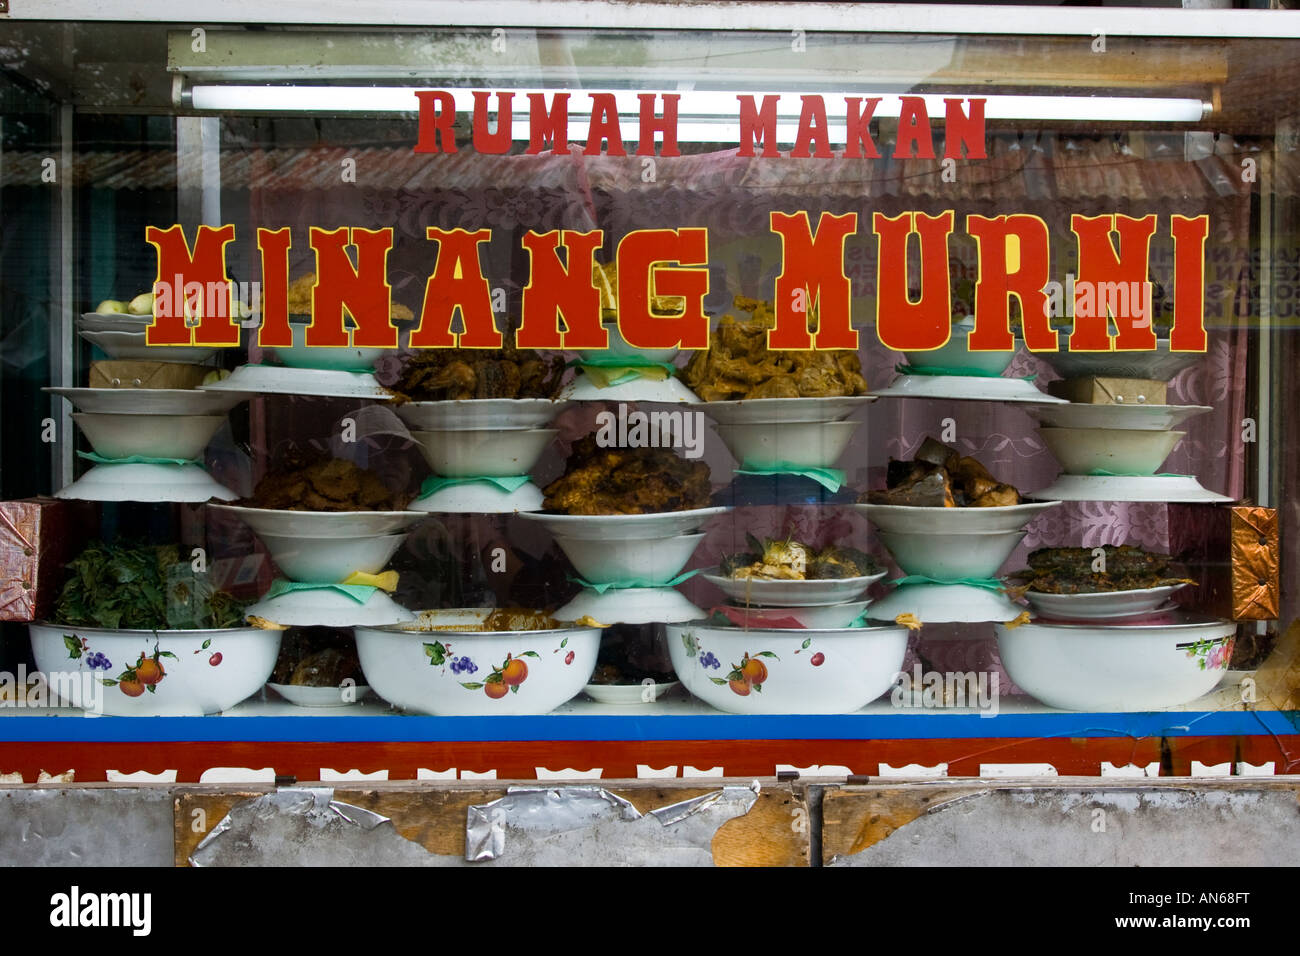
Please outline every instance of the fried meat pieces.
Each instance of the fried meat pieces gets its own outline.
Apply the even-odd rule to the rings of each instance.
[[[705,401],[722,401],[743,399],[847,396],[866,394],[868,389],[857,353],[845,350],[780,351],[767,348],[767,332],[776,323],[769,304],[738,296],[735,300],[736,309],[752,314],[750,318],[742,320],[729,315],[723,316],[712,334],[709,349],[694,354],[682,373],[682,380]]]
[[[636,448],[598,447],[595,435],[587,435],[576,443],[564,475],[544,488],[545,510],[570,514],[606,515],[669,512],[707,507],[710,502],[709,468],[702,461],[685,459],[668,449],[646,447]]]
[[[887,468],[886,489],[869,491],[860,500],[869,503],[929,507],[993,507],[1014,506],[1021,502],[1019,493],[1013,486],[997,481],[979,461],[927,436],[913,460],[902,461],[891,459]]]

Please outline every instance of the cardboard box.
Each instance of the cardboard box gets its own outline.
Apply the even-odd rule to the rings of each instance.
[[[135,360],[104,360],[90,363],[89,387],[96,388],[192,389],[202,384],[206,375],[213,370],[209,367],[193,364]]]
[[[1166,404],[1167,384],[1161,381],[1110,377],[1089,376],[1056,381],[1048,384],[1049,394],[1072,402],[1091,404],[1144,404],[1161,405]]]
[[[88,537],[97,527],[96,513],[93,503],[50,498],[32,499],[0,502],[0,621],[28,622],[49,619],[62,584],[65,564],[79,553]]]
[[[1215,616],[1237,620],[1276,620],[1280,613],[1280,552],[1277,509],[1246,506],[1237,507],[1183,504],[1169,506],[1170,553],[1183,560],[1196,585],[1178,593],[1179,603]]]

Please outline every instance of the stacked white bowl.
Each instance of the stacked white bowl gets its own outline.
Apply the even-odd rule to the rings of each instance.
[[[87,500],[200,502],[211,499],[230,500],[237,496],[214,480],[199,463],[207,445],[225,420],[227,410],[246,396],[234,394],[213,396],[194,390],[127,388],[49,388],[81,409],[72,416],[98,456],[111,461],[96,463],[77,480],[57,493],[58,497]]]
[[[850,397],[753,399],[706,403],[701,407],[715,423],[715,430],[742,468],[771,469],[788,465],[795,468],[832,468],[849,446],[862,422],[846,419],[856,409],[874,400],[871,396]]]
[[[540,523],[550,532],[588,586],[555,614],[562,620],[575,620],[587,615],[605,625],[621,623],[636,624],[692,620],[704,614],[670,584],[680,574],[705,535],[698,530],[710,519],[728,509],[716,507],[684,511],[634,515],[581,515],[527,514],[522,517]]]
[[[1207,406],[1064,403],[1029,407],[1028,411],[1040,421],[1039,434],[1063,467],[1063,473],[1050,487],[1034,493],[1037,498],[1072,500],[1210,500],[1221,497],[1202,488],[1193,476],[1158,474],[1162,465],[1186,433],[1175,427],[1190,418],[1212,410]]]
[[[139,314],[127,312],[99,313],[101,312],[83,313],[76,321],[76,330],[81,337],[98,347],[112,360],[130,360],[201,364],[216,354],[216,348],[199,346],[149,346],[146,340],[146,330],[153,320],[152,314]]]
[[[560,398],[568,400],[696,404],[701,400],[673,374],[661,380],[641,377],[616,385],[600,387],[588,375],[580,373],[561,390]],[[679,351],[677,348],[657,349],[641,349],[631,345],[622,337],[616,322],[608,321],[603,324],[609,338],[606,350],[579,351],[580,361],[600,360],[605,361],[620,357],[647,362],[672,364]]]
[[[396,408],[436,476],[458,480],[419,498],[410,506],[415,510],[433,512],[508,513],[534,511],[542,507],[543,494],[531,480],[511,490],[492,482],[471,479],[526,477],[559,431],[542,426],[568,405],[544,399],[483,399],[475,400],[406,403]]]
[[[1059,503],[1045,502],[1003,507],[927,507],[865,504],[857,506],[877,528],[878,537],[906,575],[926,577],[934,581],[903,584],[874,608],[882,618],[892,618],[900,614],[912,614],[923,622],[973,622],[1013,620],[1022,610],[995,589],[960,582],[962,578],[992,580],[1026,534],[1024,526],[1039,513]]]
[[[406,538],[406,529],[426,517],[422,512],[400,511],[314,512],[269,509],[224,505],[211,506],[238,516],[259,536],[277,566],[290,582],[315,585],[341,584],[354,573],[380,574]],[[292,590],[249,607],[248,614],[266,619],[283,626],[317,626],[344,627],[363,624],[380,625],[397,623],[414,617],[381,590],[375,590],[363,604],[332,587],[307,590]]]

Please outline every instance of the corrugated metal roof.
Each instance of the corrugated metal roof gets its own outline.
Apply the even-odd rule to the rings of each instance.
[[[944,181],[941,159],[809,159],[741,157],[735,149],[705,154],[655,158],[654,183],[642,183],[642,157],[583,156],[576,144],[569,155],[482,156],[466,150],[453,154],[418,154],[405,147],[226,148],[221,153],[221,185],[224,190],[328,190],[344,186],[344,160],[355,161],[356,187],[385,191],[481,190],[485,189],[622,193],[680,189],[703,193],[738,192],[858,198],[913,197],[971,202],[1058,199],[1133,201],[1219,199],[1210,177],[1244,195],[1253,187],[1242,180],[1238,156],[1215,155],[1199,164],[1176,157],[1144,158],[1117,147],[1112,137],[1051,140],[1045,149],[1011,138],[993,137],[987,160],[958,160],[953,183]],[[181,169],[172,151],[88,152],[77,154],[71,179],[75,186],[106,189],[175,190],[179,172],[196,182],[198,170]],[[42,162],[48,152],[6,152],[0,160],[0,185],[41,185]],[[1294,175],[1282,175],[1278,188],[1292,192]],[[197,156],[184,158],[181,163],[198,163]]]

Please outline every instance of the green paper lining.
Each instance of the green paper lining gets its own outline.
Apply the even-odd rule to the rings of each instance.
[[[637,357],[599,356],[593,359],[575,360],[568,364],[577,367],[586,374],[586,368],[617,371],[621,369],[626,371],[610,379],[602,386],[595,376],[587,375],[598,387],[614,387],[648,377],[645,373],[652,369],[665,372],[665,379],[673,377],[677,371],[677,367],[669,363],[653,361]]]
[[[347,585],[336,583],[316,583],[291,581],[278,577],[261,600],[269,600],[294,591],[327,590],[334,590],[350,598],[359,604],[365,604],[379,588],[368,585]]]
[[[833,493],[837,492],[845,483],[846,477],[845,471],[834,468],[816,468],[799,466],[784,462],[775,462],[771,466],[760,468],[744,463],[736,470],[736,474],[763,476],[793,475],[807,477]]]
[[[939,579],[927,576],[912,574],[893,580],[890,584],[899,585],[919,584],[923,583],[945,585],[965,585],[1000,592],[1006,590],[1003,581],[993,578],[967,578]]]
[[[916,366],[904,364],[894,366],[896,371],[905,375],[998,378],[1005,377],[1000,373],[993,373],[979,369],[960,369],[932,366]],[[1018,377],[1010,376],[1011,381],[1017,379],[1031,382],[1036,379],[1036,374]]]
[[[511,493],[517,490],[531,480],[530,475],[502,476],[463,477],[449,477],[437,475],[431,475],[423,481],[420,488],[419,497],[424,498],[448,487],[481,482],[485,482],[493,485],[505,492]]]
[[[670,375],[678,371],[677,367],[671,363],[653,360],[639,355],[596,355],[571,360],[566,363],[566,367],[577,367],[588,366],[606,368],[644,368],[653,367],[665,369]]]
[[[656,583],[641,578],[623,579],[610,582],[592,583],[576,575],[568,575],[567,579],[599,594],[603,594],[609,590],[618,590],[632,588],[658,588],[675,587],[699,573],[703,569],[695,569],[678,575],[666,582]]]
[[[1140,473],[1126,473],[1114,472],[1103,469],[1095,469],[1088,472],[1086,476],[1107,477],[1133,477],[1137,478],[1146,477],[1188,478],[1195,477],[1189,475],[1170,473],[1144,474]]]
[[[135,463],[158,464],[190,465],[203,466],[202,459],[163,458],[134,455],[123,458],[108,458],[93,452],[78,451],[77,455],[82,458],[98,464],[122,464]]]

